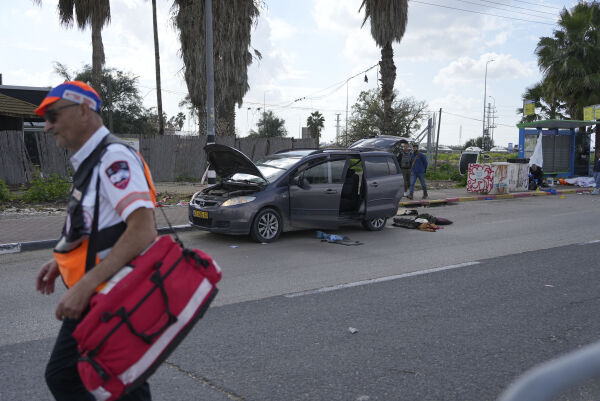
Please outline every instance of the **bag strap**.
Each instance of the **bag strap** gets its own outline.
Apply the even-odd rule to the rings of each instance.
[[[95,266],[96,254],[97,253],[96,246],[96,241],[98,234],[99,203],[100,181],[100,176],[98,176],[96,186],[96,191],[94,209],[93,219],[92,226],[92,230],[88,240],[88,247],[86,257],[85,272],[87,272]]]

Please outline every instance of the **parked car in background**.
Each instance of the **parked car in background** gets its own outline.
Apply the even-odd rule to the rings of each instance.
[[[465,149],[465,151],[470,152],[482,152],[482,149],[476,146],[470,146]]]
[[[495,146],[497,147],[492,147],[490,150],[491,153],[508,153],[508,150],[506,148],[499,146]]]
[[[257,242],[271,242],[276,240],[282,232],[295,229],[314,228],[330,229],[359,222],[368,230],[375,231],[383,229],[388,219],[396,214],[404,189],[404,182],[395,156],[388,152],[358,149],[289,150],[270,155],[254,163],[240,151],[224,145],[210,144],[205,147],[209,162],[220,178],[220,182],[194,194],[189,205],[189,222],[196,228],[217,233],[250,235]]]
[[[439,145],[438,148],[438,153],[452,153],[453,151],[454,150],[449,147],[444,145]]]
[[[403,143],[410,143],[410,138],[388,135],[379,135],[373,137],[361,139],[355,142],[349,146],[349,149],[371,149],[382,150],[390,152],[397,155],[401,149]]]

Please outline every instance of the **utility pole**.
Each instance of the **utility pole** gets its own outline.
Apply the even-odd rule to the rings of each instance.
[[[437,134],[435,152],[434,170],[434,174],[436,173],[437,167],[438,152],[439,142],[440,129],[441,125],[442,108],[440,108],[439,113],[437,130]]]
[[[340,113],[336,113],[337,118],[336,119],[336,143],[339,147],[340,143]]]
[[[206,69],[206,77],[207,79],[206,88],[207,126],[207,144],[211,144],[215,143],[215,119],[214,96],[214,72],[213,49],[213,38],[212,15],[212,0],[205,0],[205,31],[206,43],[205,47]],[[212,185],[216,184],[216,174],[212,167],[209,164],[208,177],[208,184]]]
[[[152,0],[153,20],[154,39],[155,55],[156,82],[157,88],[157,105],[159,128],[159,135],[164,135],[164,124],[163,115],[162,100],[161,87],[160,68],[159,45],[157,27],[157,19],[156,4],[156,0]]]

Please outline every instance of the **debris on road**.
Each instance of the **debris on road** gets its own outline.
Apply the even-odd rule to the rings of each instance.
[[[317,231],[317,239],[319,239],[323,242],[334,243],[349,246],[362,245],[363,243],[359,241],[352,241],[349,237],[333,234],[328,234],[321,231]]]

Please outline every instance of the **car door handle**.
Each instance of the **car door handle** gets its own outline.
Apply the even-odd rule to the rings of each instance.
[[[371,185],[372,186],[374,187],[378,187],[378,183],[376,182],[372,182]]]
[[[326,189],[324,192],[327,194],[336,194],[337,192],[337,190],[331,189]]]

